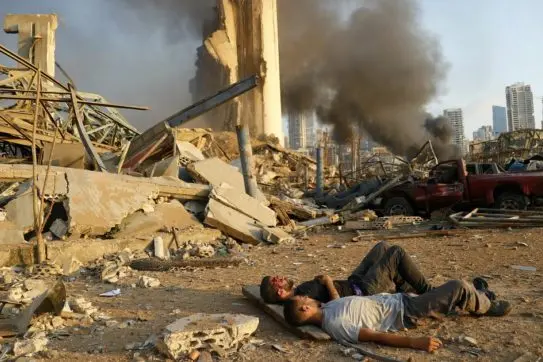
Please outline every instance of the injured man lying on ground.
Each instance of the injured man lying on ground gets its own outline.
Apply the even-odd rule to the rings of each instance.
[[[267,276],[263,278],[260,287],[260,294],[265,303],[282,303],[294,296],[307,296],[320,302],[325,303],[338,297],[359,296],[368,296],[380,293],[408,293],[423,294],[434,289],[410,257],[402,247],[389,244],[385,241],[381,241],[374,246],[358,266],[346,280],[332,280],[328,277],[317,277],[313,280],[304,282],[298,286],[294,286],[294,282],[286,277],[278,276]],[[473,280],[475,288],[485,293],[490,300],[495,299],[495,294],[488,290],[488,283],[482,278],[478,277]]]
[[[354,343],[361,342],[373,342],[396,347],[414,348],[431,352],[441,347],[442,343],[439,339],[432,337],[413,337],[396,335],[387,333],[415,327],[420,320],[427,317],[436,317],[449,314],[456,309],[478,316],[503,316],[509,313],[512,307],[509,302],[501,300],[490,300],[483,291],[476,290],[473,285],[464,281],[452,280],[419,296],[403,293],[373,295],[375,296],[353,296],[334,299],[328,303],[324,303],[306,296],[295,296],[285,302],[284,307],[284,316],[286,321],[292,325],[299,326],[309,324],[319,326],[334,339],[340,342]]]

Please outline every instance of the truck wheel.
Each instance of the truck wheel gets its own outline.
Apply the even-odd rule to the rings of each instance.
[[[506,192],[498,196],[496,200],[496,206],[501,209],[516,210],[525,210],[527,207],[527,203],[524,195],[516,193]]]
[[[402,197],[393,197],[385,201],[384,207],[384,211],[385,215],[396,215],[413,216],[414,212],[413,208],[410,203],[406,198]]]

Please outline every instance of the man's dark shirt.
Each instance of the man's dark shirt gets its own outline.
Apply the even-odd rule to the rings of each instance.
[[[320,301],[321,303],[325,303],[330,302],[331,298],[327,288],[319,282],[315,280],[307,281],[303,283],[296,287],[294,291],[294,295],[308,296],[313,299]],[[351,286],[351,283],[347,280],[334,280],[333,282],[336,289],[340,297],[344,297],[349,296],[356,295]]]

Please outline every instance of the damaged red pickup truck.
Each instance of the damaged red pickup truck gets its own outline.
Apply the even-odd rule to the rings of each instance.
[[[493,207],[507,209],[525,209],[530,205],[538,205],[543,204],[543,171],[532,171],[515,173],[501,172],[490,174],[468,174],[464,160],[453,160],[443,162],[435,166],[430,172],[429,178],[425,181],[405,182],[392,188],[383,194],[380,207],[385,215],[408,215],[423,214],[428,215],[433,211],[443,208],[450,207],[460,209],[472,207]]]

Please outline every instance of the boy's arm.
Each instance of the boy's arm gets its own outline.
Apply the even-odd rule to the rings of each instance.
[[[377,332],[366,328],[360,328],[358,339],[361,342],[373,342],[394,347],[410,348],[422,350],[429,352],[432,352],[442,347],[442,343],[439,339],[432,337],[412,337],[396,335],[388,333]]]
[[[316,280],[320,283],[325,286],[329,294],[330,298],[330,300],[335,300],[340,298],[340,296],[337,290],[334,285],[333,281],[331,277],[327,275],[320,275],[315,277],[315,281]]]

